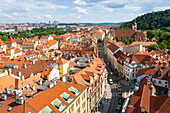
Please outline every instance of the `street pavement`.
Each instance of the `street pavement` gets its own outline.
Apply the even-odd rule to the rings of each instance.
[[[101,43],[99,44],[98,45],[99,58],[103,59],[106,65],[106,68],[109,74],[109,75],[107,79],[108,79],[107,82],[108,80],[106,91],[104,96],[105,100],[105,101],[102,102],[104,107],[103,109],[100,108],[97,113],[114,113],[116,112],[116,108],[118,104],[118,99],[119,101],[121,97],[122,98],[118,93],[118,89],[117,87],[119,83],[121,87],[121,92],[128,92],[131,88],[132,90],[134,86],[132,83],[132,86],[129,86],[129,82],[120,77],[116,77],[115,75],[111,75],[110,73],[115,69],[111,66],[113,65],[109,65],[108,66],[109,62],[104,54],[104,45],[105,44]],[[112,84],[113,85],[109,84],[109,79],[112,79],[114,83]],[[119,79],[117,83],[115,80],[117,79]]]
[[[104,108],[102,110],[101,107],[97,113],[114,113],[118,102],[117,86],[117,83],[115,82],[111,85],[110,86],[109,82],[107,82],[107,85],[104,97],[105,98],[105,102],[104,100],[103,103]],[[109,81],[109,79],[113,79],[114,81],[113,77],[115,77],[110,75],[111,70],[108,65],[107,66],[108,61],[104,55],[104,47],[103,43],[100,43],[98,47],[99,53],[99,58],[103,59],[106,65],[106,68],[109,74],[108,78],[107,78],[108,80],[106,81]]]
[[[112,99],[112,94],[111,89],[109,84],[107,82],[106,89],[104,95],[104,101],[102,102],[103,106],[102,108],[102,106],[98,109],[97,113],[106,113],[104,112],[108,111],[111,99]]]

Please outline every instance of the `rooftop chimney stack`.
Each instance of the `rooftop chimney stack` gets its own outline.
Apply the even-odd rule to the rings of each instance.
[[[9,68],[8,71],[8,75],[11,75],[11,68]]]
[[[23,67],[26,68],[26,64],[24,62]]]
[[[21,76],[21,80],[24,81],[25,80],[24,76]]]
[[[1,98],[4,102],[7,98],[7,95],[6,94],[2,94],[1,97]]]
[[[17,72],[17,76],[20,77],[21,77],[21,72]]]

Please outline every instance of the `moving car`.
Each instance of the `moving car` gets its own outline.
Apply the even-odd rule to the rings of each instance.
[[[109,79],[109,83],[112,84],[113,84],[113,80],[111,79]]]

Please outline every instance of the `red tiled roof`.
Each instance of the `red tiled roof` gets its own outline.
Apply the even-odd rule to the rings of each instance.
[[[12,43],[16,42],[11,36],[6,43]]]
[[[108,48],[114,53],[119,47],[115,44],[113,44],[113,43],[109,45]]]
[[[85,85],[75,84],[66,82],[58,81],[57,82],[56,86],[54,86],[54,87],[50,89],[50,88],[44,91],[40,92],[34,96],[32,97],[34,98],[28,98],[30,99],[26,100],[26,104],[27,102],[34,110],[38,112],[42,110],[42,109],[48,105],[51,109],[57,113],[61,112],[56,108],[56,107],[51,104],[51,102],[57,98],[61,101],[67,106],[70,104],[64,99],[60,96],[61,94],[65,92],[70,95],[71,95],[71,96],[74,100],[77,96],[70,91],[68,89],[72,86],[77,89],[78,89],[79,92],[82,92],[86,87]],[[27,106],[27,103],[25,106],[27,111],[26,112],[30,111],[31,108]],[[63,85],[63,83],[65,84],[67,85]]]
[[[6,45],[0,38],[0,46]]]

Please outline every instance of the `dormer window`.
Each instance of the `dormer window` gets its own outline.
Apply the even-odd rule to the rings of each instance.
[[[68,89],[77,96],[81,93],[77,90],[79,89],[77,89],[72,86]]]
[[[70,95],[65,92],[64,93],[60,95],[63,99],[64,99],[69,103],[74,99],[70,96],[72,95]]]
[[[64,103],[57,98],[55,100],[50,103],[55,106],[59,111],[62,111],[66,106]]]
[[[158,73],[158,76],[162,76],[162,70],[160,69]]]
[[[54,111],[48,106],[47,106],[44,108],[39,112],[37,113],[48,113],[46,112],[50,113],[54,113]]]

